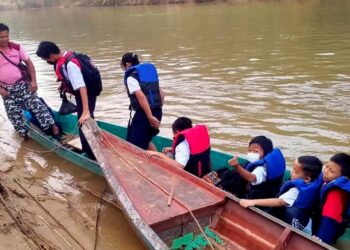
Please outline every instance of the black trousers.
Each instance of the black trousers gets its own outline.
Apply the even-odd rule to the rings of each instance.
[[[147,149],[151,140],[155,136],[159,133],[159,129],[156,129],[152,127],[151,126],[146,116],[146,115],[142,109],[138,109],[135,113],[129,126],[128,125],[127,136],[127,141],[143,149]],[[151,109],[153,116],[157,118],[160,122],[161,121],[162,115],[162,109],[160,108],[154,108],[156,109]]]
[[[94,160],[96,159],[81,129],[81,127],[79,127],[79,134],[82,146],[82,148],[83,152],[87,153],[87,154],[89,158]],[[89,96],[88,94],[88,103],[90,114],[91,117],[94,118],[94,112],[96,104],[96,101],[97,97],[95,96]],[[75,96],[77,107],[78,120],[80,118],[83,112],[83,106],[80,94]]]

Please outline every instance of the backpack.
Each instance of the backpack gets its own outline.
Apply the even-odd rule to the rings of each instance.
[[[73,52],[71,56],[68,57],[65,61],[64,66],[65,64],[65,68],[67,71],[67,66],[68,62],[75,58],[79,61],[81,68],[81,70],[86,87],[89,93],[95,96],[101,95],[100,94],[103,88],[102,87],[102,81],[101,76],[99,71],[90,58],[90,57],[85,54],[74,52]]]

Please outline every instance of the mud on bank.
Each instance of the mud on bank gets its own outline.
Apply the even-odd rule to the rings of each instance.
[[[0,216],[1,220],[0,229],[0,244],[3,249],[121,249],[129,243],[116,241],[118,233],[130,234],[128,227],[125,227],[126,222],[120,214],[118,207],[104,180],[98,180],[96,185],[95,178],[100,178],[88,173],[84,181],[78,182],[66,177],[62,172],[49,170],[45,175],[33,170],[41,165],[38,159],[27,157],[23,160],[19,159],[14,159],[0,152]],[[143,249],[136,244],[129,249]],[[86,197],[85,201],[81,202],[82,195]]]

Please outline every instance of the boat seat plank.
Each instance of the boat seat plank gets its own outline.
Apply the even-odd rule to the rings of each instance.
[[[67,142],[67,144],[73,148],[80,150],[82,150],[82,147],[80,137],[77,137]]]

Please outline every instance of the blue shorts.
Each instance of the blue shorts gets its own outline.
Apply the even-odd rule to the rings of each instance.
[[[131,123],[128,127],[127,138],[126,140],[131,143],[143,149],[147,149],[151,140],[155,136],[159,133],[159,129],[152,128],[143,110],[139,109],[141,110],[137,110],[132,119]],[[162,115],[162,111],[161,107],[156,109],[151,110],[154,117],[155,117],[160,121],[161,121]]]
[[[285,222],[291,225],[295,228],[302,230],[307,226],[310,219],[310,214],[309,212],[299,208],[295,207],[291,206],[293,207],[283,207],[275,208],[271,214],[275,216]]]

